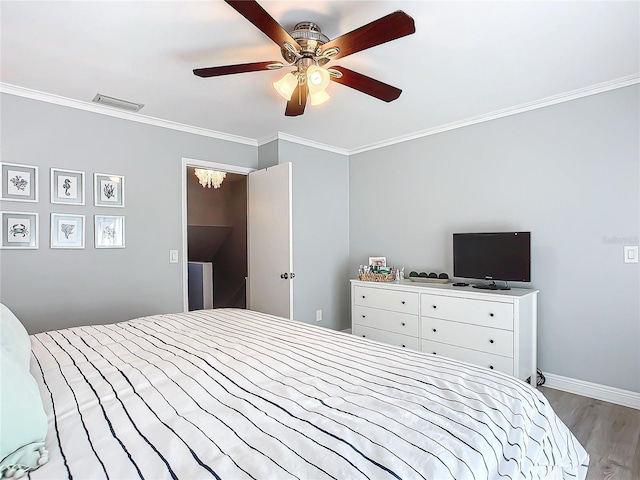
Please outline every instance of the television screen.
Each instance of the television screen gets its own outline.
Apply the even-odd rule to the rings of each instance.
[[[506,281],[515,281],[530,282],[530,232],[501,232],[497,233],[453,233],[453,273],[455,277],[478,279],[488,279]]]

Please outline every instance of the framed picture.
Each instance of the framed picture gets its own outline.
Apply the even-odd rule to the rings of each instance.
[[[78,171],[51,168],[51,204],[58,204],[85,205],[85,176],[84,172]]]
[[[125,223],[124,216],[111,216],[95,215],[95,248],[125,248]]]
[[[0,248],[5,249],[38,249],[38,213],[26,212],[19,212],[1,211],[2,230],[2,243]]]
[[[369,257],[369,265],[386,267],[386,257]]]
[[[85,215],[71,215],[67,214],[51,213],[51,248],[58,248],[81,249],[85,247]]]
[[[38,166],[33,166],[8,163],[0,163],[1,171],[1,176],[0,197],[3,200],[30,202],[38,202]]]
[[[95,206],[118,207],[124,207],[124,177],[116,175],[95,173],[94,176],[94,182]]]

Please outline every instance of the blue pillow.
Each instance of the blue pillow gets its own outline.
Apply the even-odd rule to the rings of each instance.
[[[8,307],[0,303],[0,346],[20,365],[28,370],[30,361],[31,351],[31,343],[27,332],[22,324]]]
[[[29,367],[31,351],[29,338],[24,328],[13,314],[5,306],[0,306],[1,323],[0,340],[0,476],[19,478],[29,471],[37,468],[48,461],[48,454],[45,445],[48,423],[37,382],[30,372]]]

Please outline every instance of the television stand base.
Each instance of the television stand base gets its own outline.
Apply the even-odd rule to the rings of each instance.
[[[490,282],[492,283],[477,285],[473,285],[473,288],[488,290],[511,290],[506,281],[504,286],[499,286],[494,282]]]

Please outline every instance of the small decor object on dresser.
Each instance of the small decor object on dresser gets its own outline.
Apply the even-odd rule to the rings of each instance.
[[[85,215],[72,215],[53,213],[51,215],[51,248],[58,248],[81,249],[85,247]]]
[[[85,205],[85,176],[84,172],[79,171],[51,168],[51,203],[56,204]]]
[[[2,240],[1,249],[38,249],[38,213],[26,212],[14,212],[4,211],[0,212],[2,220]]]
[[[0,163],[1,170],[0,195],[1,200],[29,202],[38,202],[38,167],[34,166],[8,163]]]
[[[109,216],[95,215],[95,248],[125,248],[125,223],[124,216]]]
[[[368,265],[373,266],[386,267],[386,257],[369,257],[369,261]]]
[[[95,173],[94,176],[94,202],[95,206],[114,207],[124,207],[124,176],[118,175]]]

